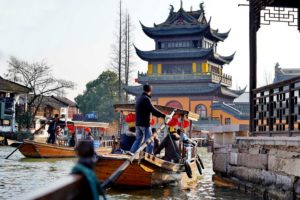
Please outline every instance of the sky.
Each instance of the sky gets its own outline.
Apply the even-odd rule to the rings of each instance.
[[[98,77],[101,72],[110,68],[111,46],[115,40],[118,6],[119,0],[4,0],[0,0],[0,76],[7,71],[7,61],[11,55],[30,62],[45,60],[52,67],[54,76],[76,82],[76,89],[67,92],[67,97],[72,99],[84,91],[86,83]],[[235,58],[232,63],[224,66],[224,72],[233,76],[233,89],[242,88],[249,85],[249,61],[248,6],[238,6],[238,4],[246,4],[247,0],[204,0],[207,20],[211,17],[211,24],[214,29],[219,29],[220,32],[225,32],[231,29],[228,39],[218,45],[218,53],[226,56],[236,52]],[[262,26],[258,33],[258,87],[266,84],[266,76],[269,81],[274,74],[274,66],[277,61],[284,68],[300,68],[298,58],[300,50],[300,34],[296,27],[290,27],[284,23],[274,23],[269,26]],[[134,28],[134,43],[140,50],[154,50],[154,42],[143,33],[139,21],[147,26],[151,26],[155,23],[161,23],[167,18],[170,4],[174,5],[176,11],[180,6],[180,0],[122,0],[124,9],[130,13]],[[198,9],[202,0],[183,0],[183,6],[184,10]],[[147,64],[136,56],[134,58],[136,72],[132,75],[137,76],[137,71],[145,72]]]

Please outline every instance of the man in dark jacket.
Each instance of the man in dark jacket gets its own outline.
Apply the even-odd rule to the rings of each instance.
[[[152,134],[151,131],[150,126],[150,122],[151,114],[157,117],[164,118],[166,117],[166,115],[157,110],[153,105],[152,106],[151,99],[152,87],[149,85],[144,85],[143,88],[143,94],[137,99],[135,107],[136,115],[136,139],[130,150],[134,154],[140,146],[143,140],[145,141],[150,138]],[[148,153],[152,153],[152,145],[148,144],[146,151]]]
[[[50,122],[48,130],[49,136],[47,140],[47,143],[54,144],[56,139],[56,129],[60,124],[59,115],[57,114],[56,113],[52,122]]]

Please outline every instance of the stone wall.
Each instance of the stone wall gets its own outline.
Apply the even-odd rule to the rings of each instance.
[[[300,199],[300,138],[252,138],[248,137],[246,138],[237,138],[234,144],[223,147],[214,148],[213,161],[213,169],[218,177],[234,182],[241,189],[258,195],[264,199]]]

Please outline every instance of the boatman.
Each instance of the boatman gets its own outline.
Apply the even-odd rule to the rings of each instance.
[[[56,130],[59,125],[60,125],[59,115],[57,114],[56,113],[52,122],[51,121],[49,125],[48,132],[49,136],[47,140],[47,143],[54,144],[55,144],[56,136]]]
[[[158,110],[153,106],[151,102],[152,86],[150,85],[144,85],[143,88],[143,92],[141,96],[137,99],[135,107],[136,117],[136,139],[132,146],[130,150],[134,154],[140,146],[143,140],[145,141],[151,137],[150,120],[151,114],[157,117],[164,118],[169,117],[164,114]],[[147,145],[146,152],[148,153],[152,153],[152,147],[151,143]]]

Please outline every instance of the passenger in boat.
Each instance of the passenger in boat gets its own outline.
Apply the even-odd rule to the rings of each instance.
[[[153,147],[153,153],[158,149],[160,142],[160,141],[157,134],[156,128],[152,128],[151,131],[152,131],[152,135],[154,135],[153,144],[154,142]]]
[[[165,160],[171,162],[178,163],[180,158],[179,151],[179,146],[180,136],[175,132],[177,131],[173,131],[168,135],[167,135],[158,147],[154,152],[154,155],[159,154],[160,154],[161,150],[165,149],[165,156],[162,158]]]
[[[122,134],[121,135],[120,148],[125,151],[130,151],[130,150],[132,146],[135,141],[136,137],[135,132],[136,131],[135,127],[130,127],[126,133]]]
[[[184,131],[185,130],[179,129],[177,129],[177,134],[180,135],[181,139],[181,140],[183,143],[185,147],[190,146],[197,146],[197,142],[190,139]]]
[[[56,131],[57,125],[58,127],[60,123],[59,116],[58,114],[55,114],[54,118],[50,123],[48,129],[48,131],[47,131],[49,135],[48,140],[47,138],[47,143],[55,144],[56,138]]]
[[[144,85],[143,88],[143,92],[141,96],[137,99],[135,107],[136,115],[136,139],[130,150],[134,154],[140,146],[143,140],[147,140],[151,137],[150,120],[151,114],[157,117],[164,118],[166,118],[166,115],[161,112],[154,107],[151,102],[152,86],[150,85]],[[151,153],[152,149],[151,143],[146,147],[146,152]]]
[[[85,138],[87,140],[94,140],[94,138],[92,136],[91,132],[91,128],[87,127],[85,129],[85,135],[86,133]]]

